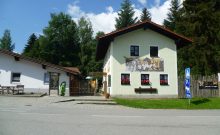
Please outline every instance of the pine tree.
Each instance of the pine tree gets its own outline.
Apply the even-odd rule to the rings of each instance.
[[[150,12],[146,9],[148,8],[143,8],[140,21],[142,21],[142,22],[146,20],[152,21],[151,20],[151,16]]]
[[[180,6],[179,0],[172,0],[171,3],[171,7],[169,9],[168,18],[164,20],[164,23],[163,23],[165,27],[173,31],[174,31],[176,27],[176,23],[180,17],[180,12],[179,14]]]
[[[32,35],[30,36],[26,45],[23,51],[23,55],[29,56],[30,54],[31,56],[30,52],[32,49],[37,39],[36,35],[33,33],[34,34],[30,34]]]
[[[134,17],[134,13],[135,13],[134,9],[131,4],[130,0],[124,0],[121,5],[121,8],[119,12],[118,13],[118,18],[116,18],[116,26],[115,24],[116,29],[118,29],[126,27],[136,23],[137,21],[137,17]]]
[[[206,1],[197,1],[185,0],[183,3],[183,15],[180,20],[178,24],[178,31],[186,36],[193,38],[194,41],[193,44],[183,48],[181,50],[178,50],[178,62],[181,61],[182,65],[178,64],[179,70],[183,71],[185,66],[191,66],[193,74],[197,74],[206,75],[214,74],[220,71],[220,61],[219,63],[220,55],[220,35],[219,29],[220,27],[220,11],[219,7],[220,3],[218,0]]]
[[[13,51],[15,47],[15,46],[14,42],[12,45],[12,41],[11,37],[10,32],[7,28],[4,32],[2,39],[0,41],[0,49],[4,49],[9,51]]]

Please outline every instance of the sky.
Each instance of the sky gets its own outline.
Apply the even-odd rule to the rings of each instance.
[[[37,34],[35,35],[43,34],[43,29],[48,26],[48,22],[50,19],[50,13],[56,13],[63,12],[70,15],[74,21],[78,21],[80,17],[84,16],[90,20],[92,24],[94,33],[99,31],[103,31],[106,33],[113,31],[115,28],[115,18],[118,16],[117,13],[123,0],[0,0],[0,39],[3,35],[6,28],[10,30],[13,43],[15,43],[15,52],[21,53],[22,52],[29,37],[33,33]],[[167,14],[170,7],[170,0],[131,0],[133,6],[135,11],[135,16],[139,17],[141,13],[142,8],[146,7],[150,12],[152,17],[152,21],[159,24],[162,24],[164,19],[167,17]]]

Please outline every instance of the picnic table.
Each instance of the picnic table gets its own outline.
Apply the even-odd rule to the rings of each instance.
[[[11,94],[9,93],[15,94],[16,91],[18,95],[21,91],[23,94],[24,90],[24,85],[18,85],[16,86],[0,86],[0,90],[2,94],[4,94],[6,90],[6,94]]]

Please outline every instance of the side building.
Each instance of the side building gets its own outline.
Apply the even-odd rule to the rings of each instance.
[[[177,34],[157,24],[150,21],[145,21],[107,34],[103,36],[99,37],[98,41],[96,57],[97,60],[104,59],[103,72],[107,74],[107,75],[103,77],[103,91],[108,93],[112,96],[135,96],[142,97],[140,96],[153,97],[177,97],[178,93],[177,61],[177,48],[188,44],[192,42],[192,40],[183,36]]]
[[[27,93],[45,93],[49,94],[53,93],[59,95],[60,95],[60,92],[59,87],[63,81],[64,82],[66,83],[66,89],[65,96],[67,96],[74,95],[70,92],[76,91],[72,85],[73,84],[71,80],[77,81],[79,79],[80,73],[78,69],[79,68],[67,67],[63,67],[46,62],[35,59],[28,57],[12,52],[0,49],[0,85],[3,86],[11,86],[24,85],[24,92]]]

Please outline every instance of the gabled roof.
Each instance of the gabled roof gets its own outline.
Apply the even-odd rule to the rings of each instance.
[[[80,74],[79,69],[75,67],[73,68],[74,67],[69,68],[71,67],[66,68],[61,66],[52,64],[41,60],[36,59],[21,55],[17,53],[11,52],[6,50],[0,49],[0,53],[11,56],[18,60],[21,59],[35,63],[42,65],[42,67],[46,66],[47,67],[51,67],[51,68],[66,72],[72,74],[76,75]]]
[[[144,29],[148,29],[148,28],[159,33],[168,37],[174,40],[175,40],[176,44],[178,45],[187,44],[193,42],[192,39],[190,39],[184,36],[178,34],[168,29],[164,28],[164,27],[153,22],[147,20],[147,21],[142,22],[138,23],[135,24],[118,30],[111,32],[102,36],[98,37],[98,42],[96,55],[96,59],[99,60],[104,58],[110,44],[112,40],[116,37],[127,33],[135,30],[143,28]]]

